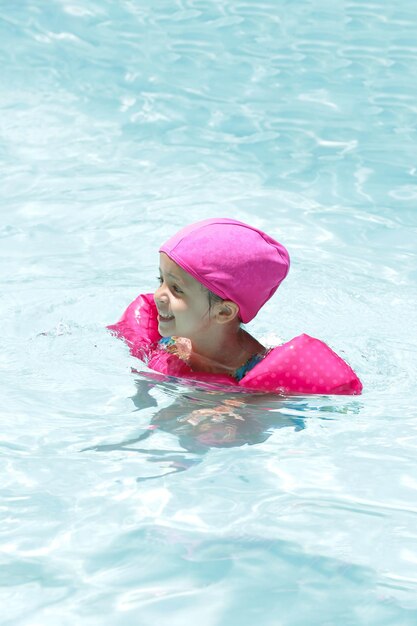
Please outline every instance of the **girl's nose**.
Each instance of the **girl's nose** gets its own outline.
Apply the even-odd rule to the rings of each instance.
[[[156,290],[154,293],[154,300],[157,301],[162,302],[166,302],[168,298],[167,297],[163,284],[161,284]]]

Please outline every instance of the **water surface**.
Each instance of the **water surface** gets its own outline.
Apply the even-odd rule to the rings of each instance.
[[[5,625],[180,626],[197,619],[201,626],[414,625],[417,619],[417,424],[415,407],[417,262],[416,257],[416,17],[413,3],[298,1],[106,1],[4,1],[0,9],[2,83],[0,107],[2,182],[0,303],[2,322],[0,353],[2,499],[0,595]],[[325,340],[354,367],[365,384],[362,397],[277,397],[204,391],[177,381],[152,381],[124,345],[104,330],[137,294],[156,288],[157,246],[184,223],[219,215],[241,219],[267,231],[288,246],[293,261],[290,276],[248,329],[272,345],[304,332]],[[241,420],[231,416],[213,425],[210,416],[232,398]],[[192,411],[207,411],[207,419],[190,423]]]

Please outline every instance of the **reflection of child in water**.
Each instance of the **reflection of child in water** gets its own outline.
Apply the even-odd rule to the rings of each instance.
[[[263,394],[237,394],[214,392],[204,389],[200,394],[197,388],[195,392],[178,395],[173,404],[158,411],[153,417],[146,433],[140,439],[145,439],[158,429],[178,436],[181,446],[190,451],[201,452],[211,447],[232,447],[263,442],[268,439],[275,428],[290,427],[300,430],[305,427],[302,418],[283,415],[275,410],[289,404],[285,398]],[[148,392],[154,386],[147,376],[136,379],[137,393],[132,399],[139,410],[155,403]],[[197,403],[199,408],[193,410],[193,404]],[[162,383],[169,387],[170,383]]]
[[[243,405],[243,402],[233,399],[226,399],[222,401],[224,403],[210,409],[196,409],[186,416],[178,419],[179,422],[187,422],[194,426],[198,425],[209,417],[213,423],[220,422],[224,422],[227,417],[242,421],[244,421],[242,417],[234,411],[232,407],[238,407]]]
[[[149,425],[141,428],[140,435],[115,443],[96,446],[86,449],[98,451],[120,450],[145,454],[149,462],[159,464],[165,471],[142,477],[136,480],[156,479],[169,474],[184,471],[200,462],[204,454],[212,447],[235,447],[247,444],[251,445],[264,442],[278,429],[288,427],[298,432],[306,427],[303,412],[308,408],[308,415],[311,416],[311,411],[346,413],[359,411],[359,403],[355,401],[343,406],[321,405],[318,409],[299,399],[291,399],[269,394],[255,394],[212,391],[194,386],[181,392],[176,383],[159,380],[158,389],[163,388],[168,395],[175,395],[174,403],[153,415]],[[136,380],[137,392],[132,399],[138,411],[157,406],[157,401],[148,393],[158,381],[139,373]],[[159,430],[176,436],[183,451],[179,451],[175,443],[173,448],[155,446],[149,441],[145,447],[141,445]],[[193,410],[193,405],[199,407]]]
[[[224,399],[223,403],[211,409],[197,409],[177,420],[180,424],[186,422],[195,427],[198,431],[197,438],[200,442],[208,445],[216,443],[231,444],[236,445],[238,425],[234,420],[245,422],[244,418],[232,408],[242,407],[243,402],[233,399]],[[215,428],[219,424],[223,426]]]

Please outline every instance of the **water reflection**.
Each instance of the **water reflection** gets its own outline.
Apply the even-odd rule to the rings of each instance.
[[[172,473],[182,472],[200,463],[211,448],[229,448],[265,442],[275,430],[286,427],[298,431],[305,429],[307,420],[314,416],[324,419],[334,419],[333,413],[359,412],[360,404],[355,400],[343,405],[327,404],[323,396],[315,406],[313,398],[280,396],[275,394],[253,393],[190,382],[159,375],[136,372],[136,392],[132,399],[137,411],[158,406],[158,402],[152,394],[154,389],[172,401],[169,405],[156,411],[147,425],[138,436],[119,442],[91,447],[85,450],[106,451],[122,450],[146,455],[148,462],[155,463],[168,471],[136,479],[139,481],[162,477]],[[152,436],[159,430],[174,435],[183,452],[175,448],[175,440],[171,449],[150,447]]]
[[[168,395],[173,396],[173,402],[167,407],[161,409],[155,413],[148,428],[148,437],[156,428],[177,436],[180,445],[186,450],[200,454],[205,453],[210,447],[234,447],[246,444],[252,445],[266,441],[276,428],[291,427],[298,431],[305,428],[305,420],[296,415],[289,415],[276,411],[291,404],[290,399],[270,394],[258,394],[224,391],[217,389],[209,389],[196,385],[180,391],[176,382],[160,381],[159,386]],[[143,376],[136,380],[137,393],[131,398],[138,410],[151,405],[154,400],[150,392],[155,385],[154,381]],[[297,410],[301,408],[301,402],[297,401]]]

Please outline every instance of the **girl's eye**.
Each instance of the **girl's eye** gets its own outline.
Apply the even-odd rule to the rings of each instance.
[[[171,288],[174,292],[178,294],[182,294],[183,292],[181,289],[174,284]],[[161,276],[157,276],[157,279],[160,285],[164,282],[162,277]]]

